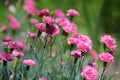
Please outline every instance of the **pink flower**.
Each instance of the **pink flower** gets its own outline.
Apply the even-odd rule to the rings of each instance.
[[[16,46],[16,48],[21,50],[22,48],[22,50],[26,48],[26,46],[24,42],[20,40],[16,40],[15,42]]]
[[[4,61],[10,62],[14,60],[14,56],[12,54],[4,52],[1,52],[0,55],[0,59]]]
[[[77,27],[74,23],[67,21],[61,21],[63,22],[59,22],[61,23],[59,24],[66,33],[72,33],[77,31]]]
[[[8,15],[8,18],[9,24],[12,30],[18,30],[20,28],[20,24],[16,19],[14,16],[10,15]]]
[[[78,42],[77,47],[80,51],[84,52],[87,52],[91,50],[92,50],[92,42],[90,38],[88,36],[79,34],[76,38],[80,39],[79,40],[79,44]]]
[[[46,16],[50,16],[50,11],[47,9],[41,9],[43,10],[39,10],[37,13],[39,17],[43,17],[45,15]]]
[[[69,37],[68,39],[67,37],[67,43],[70,44],[78,44],[79,40],[78,39],[73,37]]]
[[[20,58],[21,58],[25,55],[23,53],[16,50],[13,50],[12,53],[15,57]]]
[[[12,13],[15,13],[16,10],[14,6],[12,5],[11,4],[8,8],[8,11]]]
[[[114,62],[114,58],[110,53],[106,53],[104,52],[99,55],[100,60],[104,61],[105,62]]]
[[[116,47],[115,42],[116,44],[116,40],[109,35],[104,35],[102,36],[100,41],[104,43],[106,46],[107,47],[113,52],[114,51]]]
[[[46,29],[46,25],[43,23],[39,23],[35,24],[35,26],[40,32],[44,32]]]
[[[64,13],[59,9],[57,9],[53,11],[55,12],[54,13],[56,17],[61,17],[59,18],[65,17]]]
[[[91,50],[90,53],[90,54],[94,60],[97,60],[99,56],[98,55],[95,51]]]
[[[54,22],[54,18],[50,17],[51,16],[47,16],[43,18],[43,21],[48,24],[50,24]]]
[[[93,62],[88,63],[88,65],[92,67],[97,67],[97,63]]]
[[[77,11],[73,9],[70,9],[68,10],[66,15],[69,16],[79,16],[80,15],[78,11],[77,13]]]
[[[82,70],[81,75],[85,80],[97,80],[98,74],[97,70],[94,68],[90,66],[84,66]]]
[[[13,80],[14,75],[10,75],[9,80]]]
[[[6,6],[8,5],[10,1],[9,0],[5,0],[4,3]]]
[[[36,14],[37,12],[35,5],[35,4],[34,0],[24,0],[24,7],[23,7],[25,11],[29,14]]]
[[[61,64],[59,65],[64,66],[65,63],[63,61],[59,63]]]
[[[4,33],[6,33],[8,28],[7,29],[7,25],[3,24],[0,25],[0,30]]]
[[[51,24],[53,25],[49,26],[46,32],[47,34],[53,37],[57,35],[58,33],[59,35],[59,29],[57,25],[55,24]]]
[[[43,78],[39,78],[39,80],[48,80],[46,78],[42,77]]]
[[[76,58],[79,58],[83,57],[81,53],[81,51],[75,50],[74,49],[71,53],[71,57],[72,56]]]
[[[37,34],[36,33],[28,32],[26,33],[28,37],[33,39],[37,38]]]
[[[13,41],[13,38],[9,36],[7,36],[3,38],[2,41],[2,42],[6,42]]]
[[[32,18],[31,17],[30,22],[31,24],[36,25],[34,24],[38,23],[38,19]]]
[[[23,64],[27,65],[28,66],[35,66],[36,65],[35,61],[34,61],[30,59],[25,59],[27,60],[23,60]]]

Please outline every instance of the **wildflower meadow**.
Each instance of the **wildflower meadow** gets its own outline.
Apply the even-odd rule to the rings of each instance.
[[[39,8],[39,6],[44,5],[41,3],[42,4],[36,3],[39,1],[33,0],[17,0],[12,2],[12,0],[3,0],[5,1],[1,1],[3,6],[4,5],[6,10],[5,17],[4,16],[5,21],[0,21],[0,43],[1,41],[0,50],[0,80],[118,80],[120,79],[116,78],[113,79],[113,77],[119,74],[119,70],[114,72],[115,73],[111,72],[112,68],[110,67],[116,60],[115,54],[116,54],[117,43],[116,36],[111,34],[97,31],[99,29],[97,28],[88,27],[84,29],[82,27],[81,29],[82,20],[79,19],[82,14],[77,8],[71,7],[65,10],[61,10],[63,9],[55,7],[51,9],[48,7]],[[89,13],[85,12],[85,14],[86,18]],[[0,11],[0,15],[2,13],[1,9]],[[88,25],[89,27],[89,22]]]

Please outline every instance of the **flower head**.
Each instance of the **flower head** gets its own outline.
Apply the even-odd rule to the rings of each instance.
[[[72,56],[76,58],[78,58],[82,57],[81,51],[75,50],[74,49],[71,53],[71,57]]]
[[[27,65],[28,66],[35,66],[36,65],[35,61],[34,61],[30,59],[25,59],[27,60],[23,60],[23,64]]]
[[[42,77],[43,78],[39,78],[39,80],[48,80],[46,78]]]
[[[35,24],[35,26],[40,32],[44,32],[46,29],[46,25],[43,23],[39,23]]]
[[[99,56],[98,55],[95,51],[91,50],[90,53],[90,54],[94,60],[97,60]]]
[[[104,52],[99,55],[100,60],[104,61],[105,62],[114,62],[114,58],[110,53],[106,53]]]
[[[16,50],[13,50],[12,53],[15,57],[20,58],[21,58],[25,55],[23,53]]]
[[[14,56],[12,54],[4,52],[1,52],[0,55],[0,59],[4,61],[10,62],[14,60]]]
[[[69,44],[78,44],[79,41],[78,38],[71,37],[67,38],[68,45]]]
[[[54,18],[50,17],[51,16],[47,16],[43,18],[43,21],[48,24],[50,24],[54,22]]]
[[[116,47],[115,42],[116,44],[116,40],[109,35],[104,35],[102,36],[100,41],[104,43],[106,46],[107,47],[113,52],[114,51]]]
[[[77,13],[77,11],[73,9],[70,9],[68,10],[66,15],[69,16],[79,16],[80,15],[78,11]]]
[[[3,24],[0,25],[0,30],[4,33],[6,33],[8,28],[7,29],[7,25]]]
[[[81,75],[85,80],[96,80],[98,76],[98,73],[96,69],[90,66],[84,66],[82,70]]]
[[[36,25],[34,24],[38,23],[38,19],[34,18],[31,18],[30,21],[31,24]]]
[[[36,33],[28,32],[26,33],[29,38],[35,39],[37,36],[37,34]]]
[[[46,16],[50,16],[50,11],[47,9],[41,9],[43,10],[39,10],[37,13],[37,14],[39,17],[43,17],[45,15]]]
[[[59,18],[64,17],[65,17],[64,13],[59,9],[55,9],[57,10],[54,10],[54,13],[56,17],[61,17]]]

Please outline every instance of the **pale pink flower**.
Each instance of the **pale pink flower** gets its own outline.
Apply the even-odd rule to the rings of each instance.
[[[0,30],[4,33],[6,33],[8,28],[7,29],[7,25],[3,24],[0,25]]]
[[[77,47],[80,51],[84,52],[87,52],[91,50],[92,50],[92,43],[91,39],[87,36],[85,35],[81,35],[81,34],[77,36],[76,38],[80,39],[79,40],[79,44],[78,42]]]
[[[39,78],[39,80],[47,80],[47,78],[41,77],[43,78]]]
[[[15,13],[16,10],[14,6],[12,5],[11,4],[8,8],[8,11],[12,13]]]
[[[13,15],[8,15],[8,19],[10,27],[12,30],[18,30],[20,28],[20,24],[17,20]]]
[[[97,53],[95,51],[91,50],[90,53],[90,54],[94,60],[97,60],[99,57]]]
[[[24,55],[25,54],[16,50],[13,50],[12,53],[15,57],[20,58],[22,58]]]
[[[10,42],[2,42],[3,47],[8,47],[9,43]]]
[[[59,35],[59,27],[55,24],[53,24],[49,26],[46,32],[47,34],[53,37],[57,35],[58,33]]]
[[[61,21],[63,22],[59,22],[61,23],[59,24],[66,33],[72,33],[77,31],[77,27],[74,23],[67,21]]]
[[[10,75],[9,80],[13,80],[14,75]]]
[[[78,39],[73,37],[69,37],[68,39],[67,37],[67,43],[70,44],[78,44],[79,40]]]
[[[39,10],[37,13],[37,14],[39,17],[43,17],[45,15],[46,16],[50,16],[50,11],[47,9],[41,9],[43,10]]]
[[[59,9],[55,9],[57,10],[54,10],[54,15],[57,17],[61,17],[59,18],[65,17],[64,13]]]
[[[115,42],[116,44],[116,40],[109,35],[104,35],[102,36],[100,41],[104,43],[106,46],[107,47],[113,52],[114,51],[116,47]]]
[[[0,55],[0,60],[1,60],[5,61],[10,62],[14,60],[14,56],[12,54],[4,52],[1,52]]]
[[[46,25],[43,23],[39,23],[35,24],[35,26],[40,32],[44,32],[46,29]]]
[[[31,18],[30,21],[30,23],[34,25],[39,22],[38,19],[34,18]]]
[[[54,22],[54,18],[50,17],[51,16],[47,16],[43,18],[43,21],[48,24],[50,24]]]
[[[65,66],[63,65],[65,64],[63,60],[61,63],[60,61],[60,65],[63,66]]]
[[[27,65],[28,66],[35,66],[36,65],[35,61],[34,61],[30,59],[25,59],[27,60],[23,60],[23,64]]]
[[[72,56],[76,58],[79,58],[83,57],[81,53],[81,51],[75,50],[74,49],[71,53],[71,57]]]
[[[36,33],[28,32],[26,33],[28,37],[33,39],[37,38],[37,34]]]
[[[105,62],[114,62],[114,58],[112,54],[111,56],[111,54],[106,52],[107,53],[104,52],[99,55],[100,60],[104,61]]]
[[[79,16],[80,15],[78,11],[77,13],[77,11],[73,9],[70,9],[68,10],[66,15],[69,16]]]
[[[90,66],[84,66],[82,69],[81,76],[86,80],[97,80],[98,74],[97,70],[94,68]]]
[[[23,7],[25,11],[29,14],[36,14],[37,12],[34,0],[24,0],[24,6]]]

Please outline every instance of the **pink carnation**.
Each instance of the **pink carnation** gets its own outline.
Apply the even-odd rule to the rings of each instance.
[[[12,53],[15,57],[20,58],[21,58],[25,55],[23,53],[16,50],[13,50]]]
[[[57,35],[58,33],[59,35],[59,27],[55,24],[51,24],[53,25],[49,26],[46,32],[47,34],[53,37]]]
[[[15,43],[17,49],[25,49],[26,47],[26,46],[24,42],[20,40],[16,40]]]
[[[90,66],[84,66],[82,70],[81,75],[85,80],[97,80],[98,74],[97,70],[94,68]]]
[[[34,25],[34,24],[38,23],[38,19],[32,18],[30,19],[30,23]]]
[[[14,16],[10,15],[8,15],[8,18],[9,24],[12,30],[18,30],[20,28],[20,24],[16,19]]]
[[[92,67],[97,67],[97,63],[93,62],[88,63],[88,65]]]
[[[35,66],[36,65],[35,61],[34,61],[30,59],[25,59],[27,60],[23,60],[23,64],[27,65],[28,66]]]
[[[50,16],[50,11],[47,9],[41,9],[43,10],[39,10],[37,13],[37,14],[39,17],[43,17],[45,15],[46,16]]]
[[[3,24],[0,25],[0,30],[4,33],[6,33],[8,28],[7,29],[7,25]]]
[[[70,9],[68,10],[66,15],[69,16],[79,16],[79,12],[77,12],[77,11],[73,9]]]
[[[71,53],[71,57],[72,56],[76,58],[81,58],[82,56],[81,51],[75,50],[74,49]]]
[[[94,60],[97,60],[99,56],[98,55],[95,51],[91,50],[90,53],[90,54]]]
[[[114,62],[114,58],[110,53],[106,53],[104,52],[99,55],[100,60],[104,61],[105,62]]]
[[[54,18],[50,17],[51,16],[47,16],[43,18],[43,21],[48,24],[50,24],[54,22]]]
[[[92,50],[92,42],[90,38],[88,36],[84,35],[77,35],[79,36],[75,37],[79,39],[79,44],[78,42],[77,47],[80,51],[84,52],[87,52],[91,50]]]
[[[106,46],[107,47],[112,51],[114,51],[116,47],[115,42],[116,44],[116,40],[109,35],[104,35],[102,36],[100,41],[104,43]]]
[[[40,32],[44,32],[46,29],[46,25],[43,23],[39,23],[35,24],[35,26]]]
[[[42,77],[43,78],[39,78],[39,80],[48,80],[46,78]]]
[[[14,56],[12,54],[4,52],[0,53],[0,60],[4,60],[5,61],[10,62],[14,60]]]
[[[54,10],[54,13],[56,17],[61,17],[59,18],[64,17],[65,17],[64,13],[59,9],[55,9],[57,10]]]
[[[79,40],[78,39],[73,37],[69,37],[68,39],[67,37],[67,43],[70,44],[78,44]]]
[[[35,39],[37,36],[37,34],[36,33],[28,32],[26,33],[29,38]]]
[[[13,38],[9,36],[7,36],[3,38],[2,41],[2,42],[6,42],[13,41]]]

